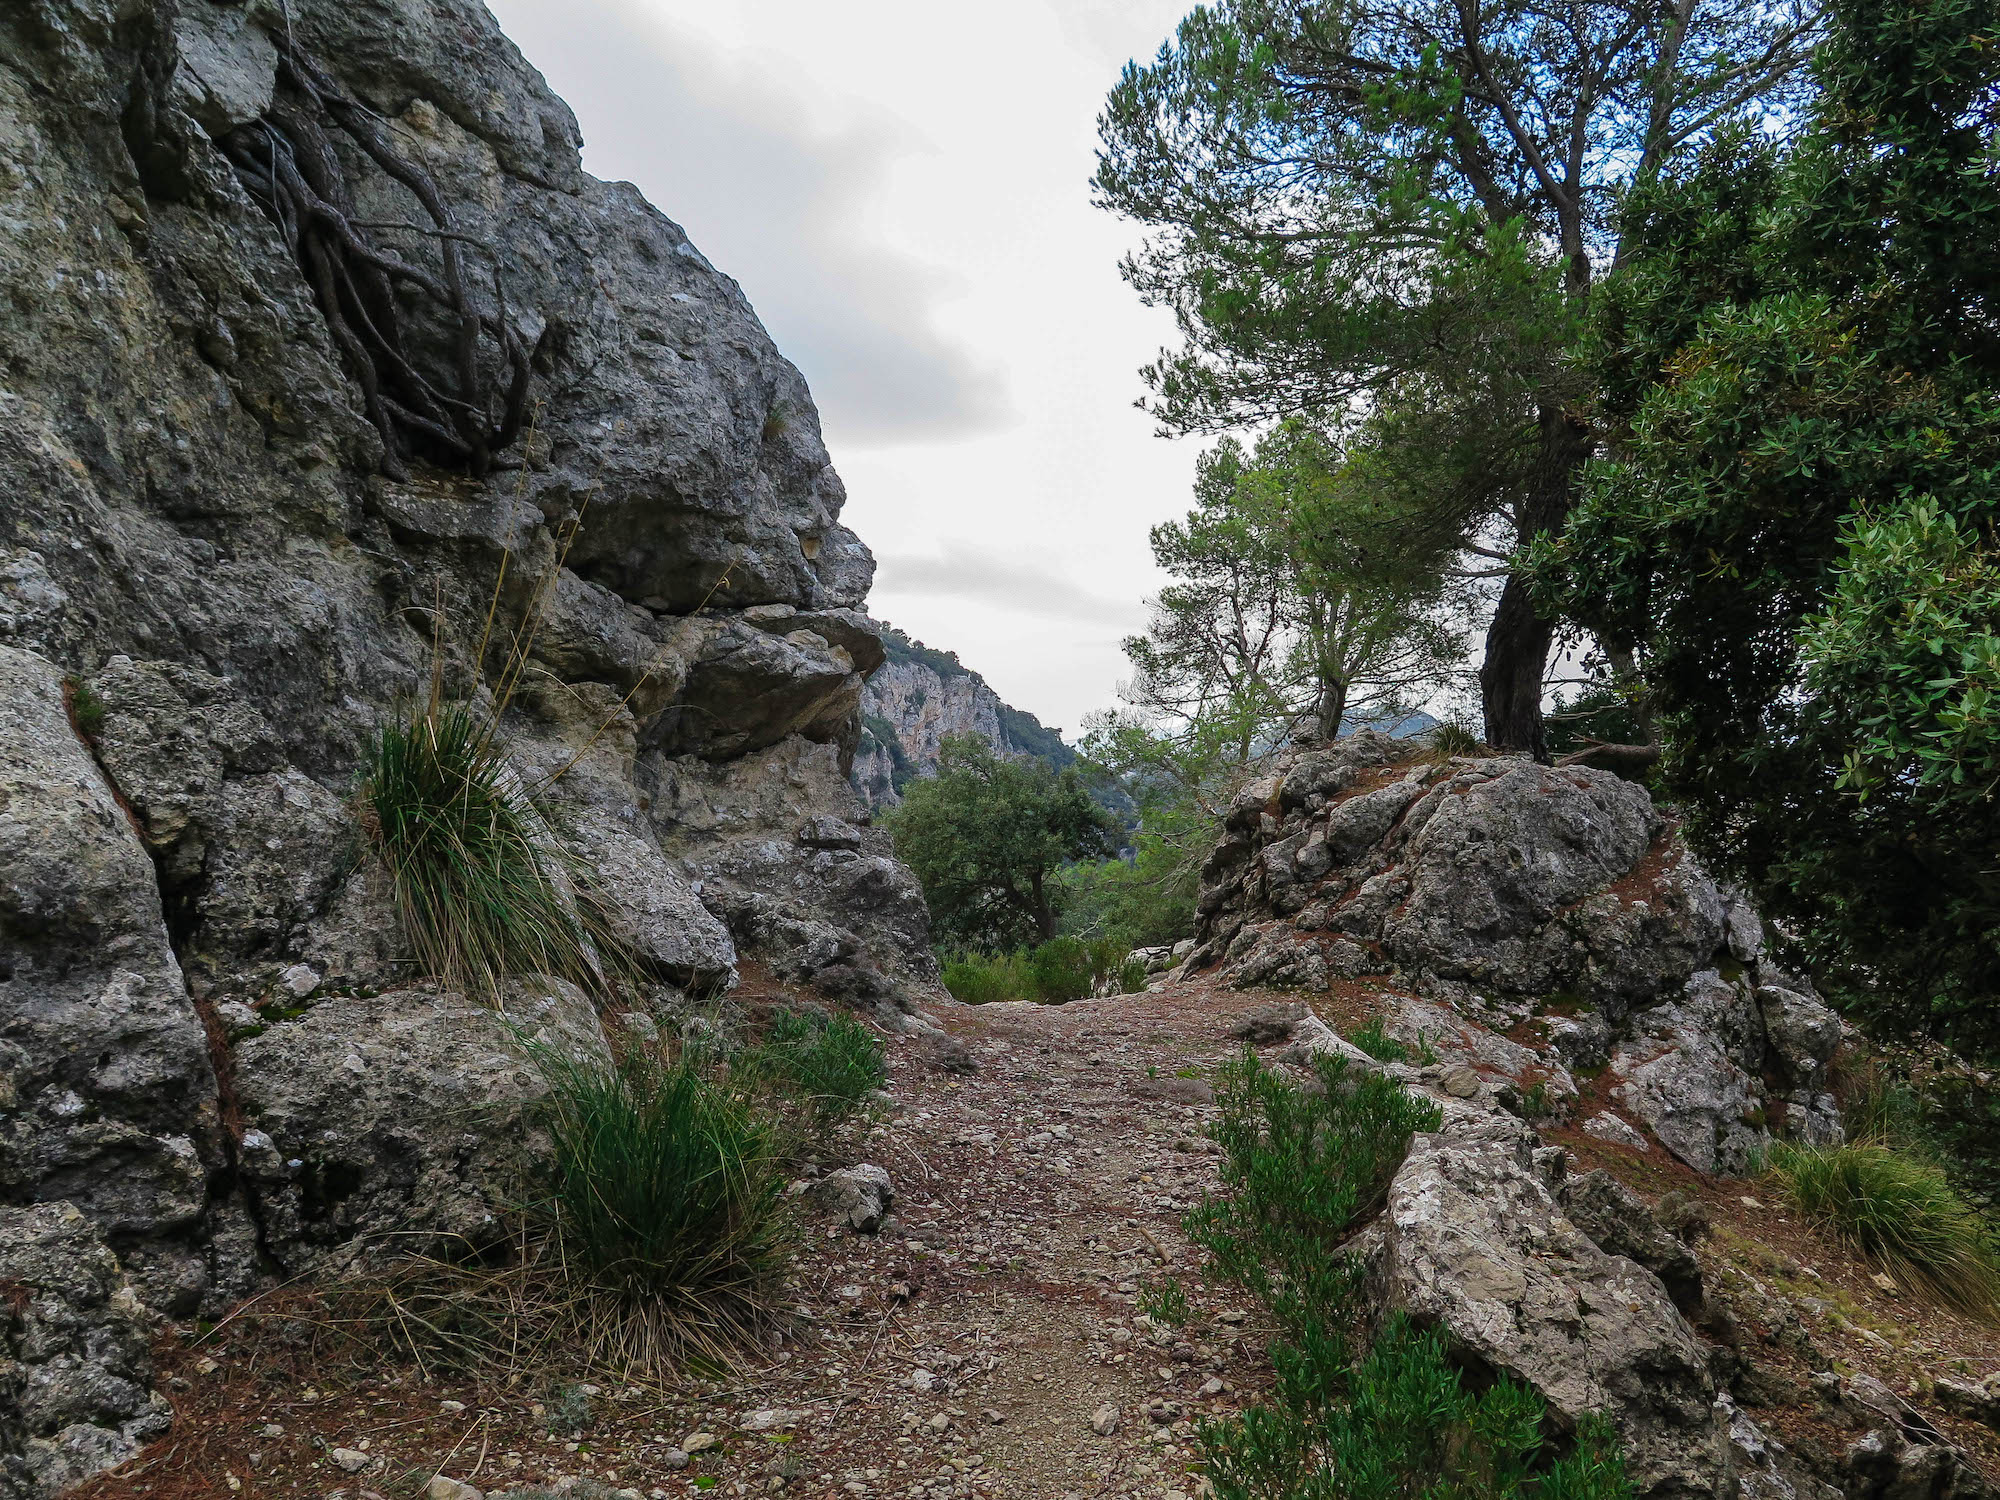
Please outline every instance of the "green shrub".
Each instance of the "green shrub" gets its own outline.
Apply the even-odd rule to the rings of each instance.
[[[970,1005],[1039,998],[1035,983],[1022,954],[987,955],[976,953],[963,953],[947,959],[943,964],[941,981],[954,998]]]
[[[764,1038],[739,1056],[738,1063],[752,1078],[768,1078],[809,1101],[816,1116],[823,1122],[852,1115],[887,1079],[883,1048],[865,1025],[851,1017],[785,1009],[778,1012]]]
[[[1038,997],[1046,1003],[1064,1003],[1085,998],[1092,993],[1097,973],[1089,946],[1078,938],[1058,936],[1036,947],[1028,956],[1028,966]]]
[[[619,953],[581,869],[564,852],[495,741],[491,725],[466,706],[433,701],[404,712],[381,730],[372,747],[358,800],[364,832],[390,874],[404,933],[424,970],[470,995],[496,999],[510,976],[543,974],[565,979],[596,995],[612,988],[603,965]]]
[[[1399,1063],[1409,1062],[1411,1051],[1402,1043],[1386,1033],[1382,1019],[1376,1016],[1348,1035],[1347,1040],[1376,1061]]]
[[[1865,1141],[1848,1145],[1812,1147],[1778,1141],[1771,1149],[1770,1165],[1805,1218],[1832,1231],[1904,1283],[1968,1312],[1990,1314],[2000,1307],[2000,1260],[1991,1223],[1952,1186],[1942,1168],[1884,1143]]]
[[[72,676],[66,679],[69,713],[75,731],[86,740],[94,740],[102,728],[106,713],[106,704],[88,682],[78,677]]]
[[[1199,1428],[1217,1500],[1397,1500],[1410,1495],[1473,1500],[1630,1500],[1630,1487],[1608,1425],[1597,1417],[1580,1424],[1574,1452],[1551,1462],[1540,1437],[1545,1405],[1531,1389],[1504,1377],[1477,1395],[1463,1385],[1440,1333],[1415,1331],[1400,1315],[1389,1318],[1358,1361],[1351,1343],[1361,1308],[1362,1263],[1344,1247],[1355,1226],[1376,1210],[1414,1131],[1436,1129],[1442,1112],[1376,1073],[1351,1075],[1343,1058],[1316,1059],[1316,1089],[1296,1087],[1248,1054],[1224,1067],[1218,1085],[1219,1119],[1210,1132],[1223,1149],[1224,1198],[1209,1197],[1184,1221],[1188,1233],[1211,1257],[1213,1271],[1246,1287],[1261,1300],[1282,1331],[1270,1350],[1277,1381],[1276,1398]]]
[[[1185,1289],[1177,1279],[1169,1277],[1142,1292],[1138,1303],[1140,1311],[1157,1323],[1177,1328],[1185,1325],[1190,1319],[1192,1311]]]
[[[550,1088],[547,1110],[554,1159],[551,1206],[569,1265],[600,1301],[600,1313],[625,1331],[614,1341],[641,1357],[669,1349],[692,1333],[708,1344],[726,1340],[753,1325],[778,1287],[792,1242],[778,1132],[747,1097],[724,1088],[698,1062],[634,1052],[614,1066],[538,1045],[531,1051]]]
[[[1125,994],[1137,994],[1145,992],[1150,976],[1144,963],[1137,959],[1128,957],[1119,968],[1119,991]]]

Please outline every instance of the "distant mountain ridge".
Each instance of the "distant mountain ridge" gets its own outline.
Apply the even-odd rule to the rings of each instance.
[[[955,653],[936,650],[884,624],[881,633],[887,659],[867,682],[862,699],[862,731],[851,780],[870,809],[895,806],[909,781],[935,772],[942,740],[951,734],[978,734],[1003,755],[1038,758],[1059,769],[1076,761],[1076,752],[1063,741],[1059,730],[1044,726],[1034,715],[1004,703],[980,674],[964,666]]]

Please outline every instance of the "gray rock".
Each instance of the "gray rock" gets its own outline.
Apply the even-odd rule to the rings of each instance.
[[[1635,1036],[1620,1046],[1610,1066],[1618,1081],[1610,1091],[1612,1100],[1646,1125],[1657,1139],[1680,1160],[1705,1173],[1741,1174],[1759,1159],[1770,1138],[1764,1123],[1764,1101],[1757,1081],[1735,1060],[1756,1032],[1756,1012],[1744,1002],[1740,989],[1710,972],[1690,980],[1683,1000],[1654,1008],[1634,1018]]]
[[[1624,1147],[1639,1152],[1650,1151],[1650,1144],[1643,1133],[1620,1116],[1609,1111],[1602,1111],[1592,1115],[1584,1121],[1581,1127],[1585,1133],[1607,1143]]]
[[[686,879],[666,860],[646,833],[616,826],[609,817],[587,813],[576,821],[568,841],[593,877],[614,931],[656,972],[680,987],[703,990],[735,983],[736,953],[727,927],[705,907]]]
[[[821,1210],[846,1223],[858,1233],[873,1234],[880,1228],[894,1200],[894,1193],[889,1174],[878,1165],[863,1163],[834,1172],[816,1181],[810,1189],[811,1199]]]
[[[1609,1254],[1625,1256],[1655,1274],[1682,1312],[1694,1317],[1704,1300],[1700,1263],[1685,1244],[1662,1227],[1642,1199],[1601,1168],[1564,1181],[1557,1198],[1568,1217]]]
[[[1511,1116],[1450,1104],[1441,1131],[1416,1137],[1390,1188],[1370,1271],[1379,1304],[1443,1328],[1464,1357],[1533,1385],[1563,1423],[1602,1410],[1619,1430],[1634,1485],[1641,1496],[1732,1496],[1733,1463],[1704,1349],[1653,1273],[1600,1247],[1563,1213],[1534,1169],[1532,1131]]]
[[[0,1206],[0,1284],[9,1290],[0,1304],[0,1491],[12,1498],[43,1500],[131,1457],[146,1442],[166,1431],[173,1415],[165,1399],[152,1390],[151,1324],[117,1261],[89,1220],[68,1203],[54,1202],[25,1207]]]
[[[215,1086],[205,1035],[168,940],[153,866],[137,832],[66,717],[62,674],[40,658],[0,645],[0,1002],[0,1191],[15,1202],[68,1200],[121,1248],[147,1243],[171,1261],[202,1225],[210,1171],[221,1164]],[[159,1293],[174,1301],[178,1273],[162,1265]]]
[[[1771,1053],[1793,1088],[1809,1092],[1823,1089],[1827,1071],[1841,1043],[1844,1029],[1838,1016],[1815,997],[1779,985],[1761,985],[1754,992]]]
[[[860,611],[874,564],[839,516],[844,502],[804,381],[773,347],[741,291],[632,188],[584,175],[575,120],[476,0],[291,0],[288,5],[30,0],[0,8],[0,280],[48,293],[0,305],[0,652],[0,1066],[15,1114],[0,1137],[0,1190],[15,1201],[66,1198],[107,1231],[147,1299],[190,1311],[234,1226],[209,1177],[220,1165],[217,1087],[189,990],[216,1007],[263,999],[306,964],[329,991],[383,985],[407,956],[349,805],[377,730],[429,678],[435,646],[447,692],[489,704],[514,642],[522,648],[498,743],[540,773],[581,755],[589,770],[552,787],[551,800],[630,838],[598,845],[631,936],[663,972],[721,981],[735,956],[710,907],[731,891],[778,900],[788,920],[841,932],[847,968],[921,988],[936,976],[922,895],[877,834],[801,857],[792,835],[816,815],[859,815],[841,763],[855,744],[862,677],[882,659],[877,629]],[[456,224],[480,312],[534,350],[533,425],[485,478],[440,467],[409,481],[384,475],[382,436],[308,282],[223,146],[272,107],[284,44],[302,47],[430,173]],[[408,190],[356,150],[340,155],[358,220],[400,224],[422,216]],[[440,374],[452,317],[402,301],[409,358]],[[60,716],[65,674],[101,700],[100,772]],[[253,1074],[295,1041],[306,1020],[239,1043]],[[438,274],[441,240],[382,230],[382,243]],[[374,1217],[328,1207],[307,1236],[315,1246]],[[387,1159],[355,1164],[376,1184],[405,1170]],[[328,1037],[314,1044],[329,1075],[349,1071]],[[264,1100],[307,1099],[295,1080]]]
[[[522,1201],[530,1173],[548,1149],[533,1117],[547,1086],[519,1038],[589,1057],[608,1058],[607,1045],[587,1001],[565,985],[551,981],[512,993],[506,1016],[453,995],[402,989],[367,998],[331,998],[239,1045],[235,1068],[247,1125],[262,1140],[241,1156],[247,1187],[264,1231],[265,1250],[289,1274],[417,1244],[406,1235],[428,1236],[433,1246],[484,1245],[503,1231],[505,1211]],[[394,1233],[394,1247],[364,1240]]]

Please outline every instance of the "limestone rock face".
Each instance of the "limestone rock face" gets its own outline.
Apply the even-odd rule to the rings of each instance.
[[[862,686],[884,651],[864,606],[874,563],[840,518],[844,498],[803,379],[773,346],[739,287],[631,187],[584,174],[574,118],[474,0],[23,0],[0,7],[0,280],[20,291],[0,309],[0,818],[0,1204],[67,1200],[104,1232],[148,1302],[182,1311],[244,1289],[261,1259],[301,1265],[408,1209],[454,1232],[487,1211],[486,1170],[455,1109],[519,1110],[504,1041],[444,999],[413,992],[388,893],[363,839],[355,792],[380,727],[431,684],[498,717],[497,739],[571,851],[596,868],[611,913],[660,986],[726,987],[767,936],[779,960],[800,928],[833,935],[826,985],[892,1015],[935,975],[922,897],[876,835],[799,841],[811,818],[866,822],[845,774],[858,740]],[[355,354],[265,203],[252,144],[301,120],[308,76],[373,118],[376,143],[427,175],[451,233],[431,232],[431,208],[357,135],[330,128],[320,169],[339,172],[350,218],[397,280],[370,315],[401,318],[399,358],[421,377],[459,391],[461,321],[433,297],[457,248],[482,378],[519,350],[528,418],[484,465],[431,437],[384,446],[389,407],[415,399]]]
[[[1566,1117],[1581,1097],[1577,1074],[1604,1070],[1603,1095],[1587,1127],[1598,1138],[1646,1150],[1647,1134],[1701,1172],[1741,1173],[1756,1160],[1773,1127],[1810,1141],[1838,1139],[1838,1115],[1824,1084],[1841,1025],[1805,984],[1764,957],[1760,922],[1739,897],[1719,891],[1639,785],[1601,771],[1494,757],[1440,761],[1370,730],[1325,747],[1301,751],[1236,795],[1203,873],[1191,970],[1218,964],[1231,984],[1319,991],[1367,976],[1386,1007],[1384,1029],[1408,1049],[1463,1066],[1525,1118]]]
[[[963,666],[953,654],[935,651],[892,629],[882,635],[885,663],[869,677],[862,699],[862,733],[851,776],[864,804],[871,810],[897,805],[909,780],[935,773],[943,738],[970,733],[983,739],[1001,756],[1041,758],[1061,767],[1075,758],[1056,731],[1043,726],[1034,716],[1007,705],[980,674]]]
[[[0,646],[0,1194],[15,1204],[68,1200],[120,1248],[147,1242],[160,1258],[179,1258],[199,1232],[206,1207],[208,1171],[221,1160],[215,1083],[204,1033],[169,941],[151,861],[134,826],[67,716],[62,675],[42,658]]]
[[[504,1213],[526,1190],[530,1169],[548,1148],[530,1117],[547,1086],[523,1044],[558,1049],[569,1056],[608,1061],[607,1043],[589,1004],[573,989],[552,982],[516,989],[504,1014],[452,995],[398,989],[368,998],[332,998],[240,1042],[236,1058],[245,1130],[237,1154],[264,1251],[287,1276],[315,1268],[330,1258],[411,1248],[415,1234],[448,1253],[489,1244],[502,1230]],[[366,1236],[393,1234],[397,1242],[367,1243]]]
[[[44,1500],[134,1456],[142,1444],[166,1431],[172,1416],[166,1400],[151,1390],[150,1322],[115,1257],[86,1217],[67,1202],[49,1202],[26,1207],[0,1207],[0,1281],[10,1292],[0,1303],[0,1494],[11,1500]]]

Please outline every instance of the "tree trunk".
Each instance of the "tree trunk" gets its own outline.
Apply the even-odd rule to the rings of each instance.
[[[1546,660],[1555,622],[1538,616],[1522,578],[1509,574],[1487,635],[1485,654],[1479,673],[1486,742],[1496,749],[1524,752],[1545,763],[1548,758],[1541,707]],[[1521,545],[1561,527],[1571,508],[1577,473],[1593,447],[1589,430],[1559,408],[1543,407],[1540,416],[1540,435],[1536,469],[1522,503],[1518,539]]]
[[[1319,739],[1329,743],[1337,738],[1344,715],[1347,686],[1344,680],[1329,676],[1321,678],[1314,709],[1315,730]]]
[[[1033,915],[1041,941],[1047,942],[1057,936],[1057,923],[1055,914],[1045,892],[1043,873],[1039,869],[1032,874],[1032,899],[1034,910]]]

